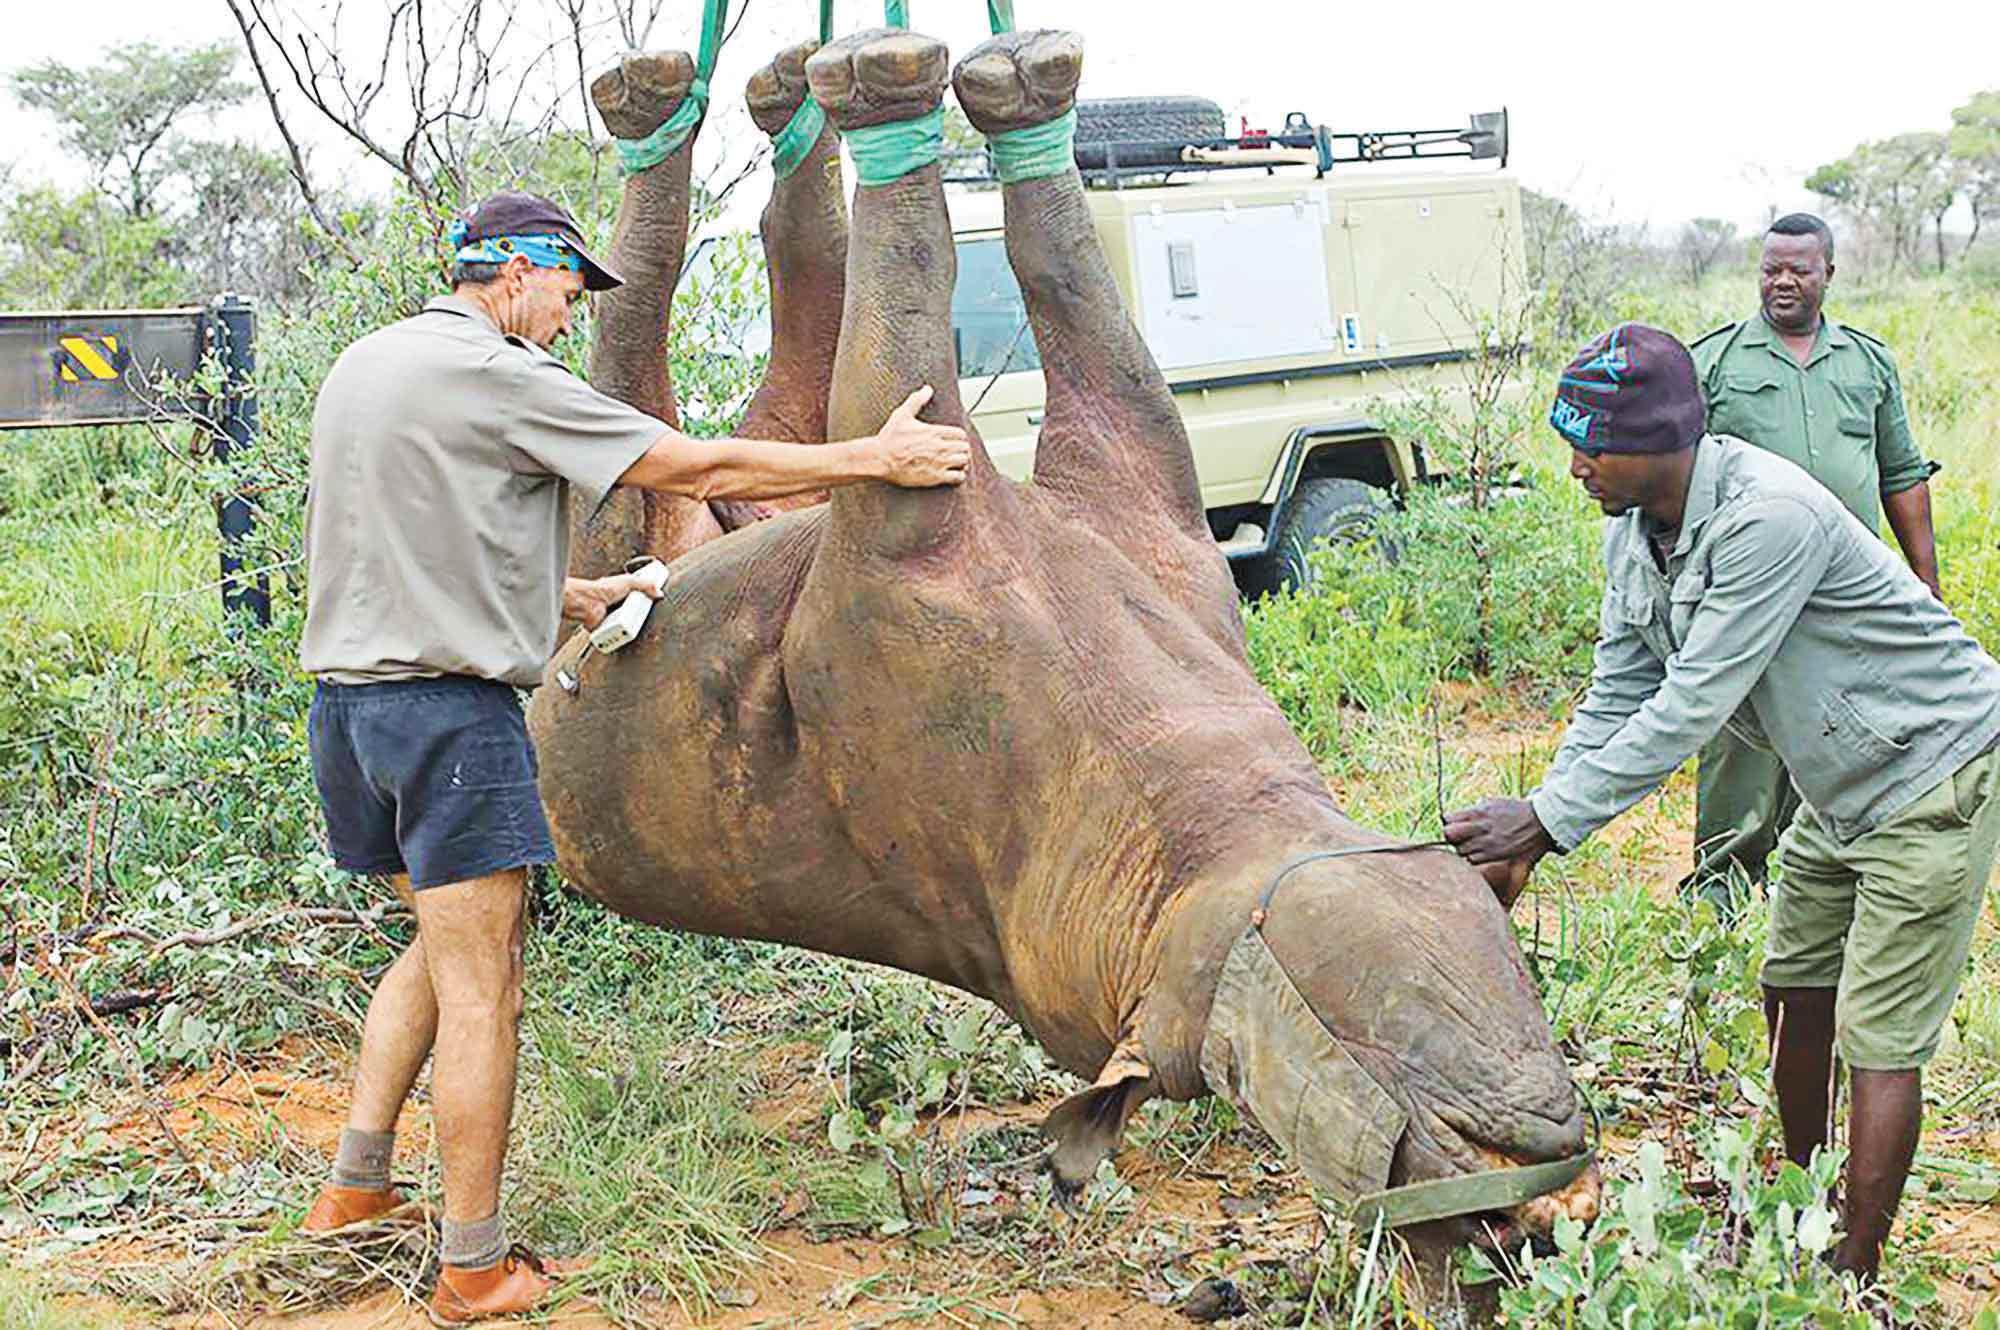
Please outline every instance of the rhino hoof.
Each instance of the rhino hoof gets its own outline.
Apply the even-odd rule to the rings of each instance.
[[[694,61],[685,51],[666,51],[626,56],[619,64],[598,77],[591,85],[591,97],[608,132],[621,139],[641,139],[650,134],[674,114],[690,88],[695,74]]]
[[[977,130],[990,135],[1037,125],[1057,118],[1073,107],[1082,65],[1083,43],[1077,34],[1053,29],[999,34],[974,49],[954,70],[953,83],[960,104]]]
[[[934,110],[940,103],[948,69],[948,51],[943,43],[933,38],[897,29],[873,29],[836,41],[820,49],[804,63],[811,93],[842,131],[912,119]]]
[[[746,101],[753,119],[760,129],[769,136],[778,133],[798,110],[809,94],[805,68],[807,60],[820,48],[817,41],[808,40],[786,48],[751,77],[746,88]]]

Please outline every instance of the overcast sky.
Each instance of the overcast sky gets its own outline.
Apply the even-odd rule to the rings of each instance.
[[[1948,126],[1950,110],[1981,88],[2000,87],[2000,4],[1989,0],[1905,0],[1896,4],[1819,0],[1788,5],[1696,0],[1673,6],[1371,0],[1174,4],[1153,0],[1015,0],[1020,25],[1073,26],[1086,38],[1085,96],[1197,93],[1272,129],[1294,108],[1335,129],[1457,125],[1471,112],[1508,106],[1513,116],[1513,168],[1527,186],[1568,196],[1596,214],[1668,229],[1690,216],[1711,214],[1757,223],[1769,209],[1811,206],[1803,175],[1865,139]],[[0,0],[9,13],[0,69],[52,58],[87,64],[112,40],[145,40],[173,44],[237,37],[224,0],[93,0],[84,22],[67,5]],[[812,32],[818,8],[808,0],[751,0],[741,31],[722,55],[705,148],[711,155],[750,132],[739,94],[746,76],[778,46]],[[15,180],[64,175],[45,122],[0,95],[0,162],[17,162]],[[947,40],[958,55],[984,37],[984,7],[973,0],[913,0],[912,25]],[[301,108],[297,112],[321,173],[366,182],[371,172]],[[667,0],[651,44],[692,49],[699,29],[697,0]],[[358,33],[388,0],[348,0],[351,27]],[[847,0],[836,8],[845,28],[875,18],[875,5]],[[230,127],[270,137],[260,109]],[[525,8],[554,16],[557,0],[519,0]],[[291,0],[299,12],[315,13],[323,0]]]

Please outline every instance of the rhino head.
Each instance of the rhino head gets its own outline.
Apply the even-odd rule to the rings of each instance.
[[[1051,1113],[1054,1174],[1065,1191],[1088,1179],[1142,1099],[1224,1093],[1242,1106],[1335,1194],[1567,1157],[1585,1143],[1579,1107],[1504,914],[1477,872],[1439,851],[1322,859],[1293,868],[1266,906],[1262,895],[1295,857],[1382,840],[1348,820],[1246,661],[1235,587],[1205,522],[1191,452],[1170,391],[1123,309],[1073,169],[1004,186],[1007,251],[1026,301],[1048,393],[1032,483],[1003,479],[978,446],[963,487],[919,492],[863,482],[816,504],[745,524],[694,500],[621,492],[579,539],[572,571],[596,574],[642,548],[672,560],[672,580],[643,637],[616,656],[585,659],[574,641],[551,664],[581,680],[576,693],[543,687],[530,708],[546,803],[566,874],[586,892],[634,918],[711,934],[770,939],[901,967],[993,1000],[1090,1085]],[[938,107],[948,70],[944,46],[916,33],[880,30],[783,54],[751,82],[752,111],[768,132],[811,92],[829,121],[801,168],[776,183],[763,228],[773,285],[774,355],[742,434],[809,442],[866,435],[916,386],[935,386],[927,418],[963,422],[948,314],[956,259],[937,165],[857,188],[848,221],[836,134],[917,117]],[[594,364],[599,383],[668,418],[672,385],[661,352],[687,219],[687,149],[627,182],[612,261],[636,281],[602,300]],[[958,65],[958,101],[989,136],[1049,122],[1073,106],[1082,45],[1064,32],[996,36]],[[598,81],[597,100],[615,132],[636,137],[666,118],[687,86],[685,56],[644,56]],[[1544,1232],[1558,1213],[1595,1213],[1594,1169],[1563,1191],[1481,1219],[1488,1235]],[[1285,1075],[1312,1056],[1335,1072]]]

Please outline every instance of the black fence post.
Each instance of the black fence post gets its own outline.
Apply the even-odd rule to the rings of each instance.
[[[235,452],[253,447],[259,418],[254,386],[255,354],[255,311],[251,301],[236,295],[224,295],[210,309],[211,338],[224,372],[223,396],[217,404],[213,442],[215,460],[227,464]],[[270,624],[270,601],[267,576],[260,574],[246,582],[243,578],[242,543],[254,527],[255,519],[247,484],[221,502],[218,513],[221,543],[222,598],[225,620],[247,609],[261,628]]]

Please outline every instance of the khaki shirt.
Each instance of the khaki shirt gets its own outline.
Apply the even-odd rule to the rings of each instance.
[[[1922,456],[1912,436],[1894,359],[1884,345],[1868,335],[1823,319],[1814,348],[1801,365],[1761,314],[1707,334],[1691,346],[1708,405],[1708,430],[1740,438],[1794,462],[1827,487],[1870,531],[1879,534],[1882,521],[1881,497],[1902,492],[1926,480],[1937,468]]]
[[[1651,521],[1637,508],[1606,523],[1607,578],[1593,677],[1554,761],[1531,801],[1549,836],[1564,850],[1576,845],[1660,784],[1725,726],[1781,757],[1799,791],[1843,843],[1888,819],[2000,739],[2000,667],[1895,556],[1818,483],[1792,463],[1733,438],[1710,436],[1700,442],[1680,529],[1663,573],[1649,548]]]
[[[556,643],[569,546],[571,485],[595,504],[664,431],[662,422],[593,390],[537,345],[501,333],[474,303],[440,296],[417,315],[368,335],[344,350],[319,390],[313,419],[305,539],[309,597],[300,657],[303,669],[335,684],[463,675],[534,687]]]

